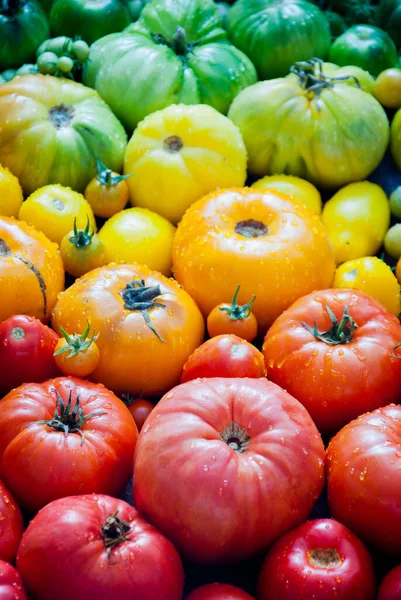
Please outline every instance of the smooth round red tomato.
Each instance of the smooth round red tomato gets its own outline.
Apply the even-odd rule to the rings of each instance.
[[[199,562],[213,564],[245,558],[264,549],[281,535],[306,519],[322,489],[324,474],[324,451],[322,441],[307,411],[285,391],[264,379],[226,378],[211,378],[182,384],[165,395],[151,413],[138,439],[134,467],[134,502],[137,509],[171,539],[182,553]]]
[[[266,376],[266,369],[263,356],[259,350],[251,344],[235,335],[221,335],[212,338],[206,341],[193,352],[184,366],[181,377],[181,384],[200,377],[245,377],[258,378]]]
[[[399,600],[401,597],[401,565],[398,565],[387,574],[383,580],[379,588],[378,593],[377,600]]]
[[[100,493],[119,494],[132,473],[132,461],[137,435],[137,428],[128,410],[121,401],[103,386],[90,383],[81,379],[59,377],[41,384],[26,384],[9,393],[0,403],[0,476],[21,506],[31,512],[35,512],[54,499],[79,493]]]
[[[186,600],[254,600],[251,596],[239,588],[228,584],[212,583],[199,587],[187,596]]]
[[[36,318],[24,315],[15,315],[2,322],[0,326],[0,392],[5,393],[25,382],[42,382],[60,374],[55,362],[53,355],[54,350],[59,338],[53,330],[43,324]]]
[[[133,417],[139,432],[141,430],[147,418],[155,406],[151,402],[144,399],[136,399],[127,407]]]
[[[334,598],[341,600],[375,600],[375,576],[373,563],[368,551],[361,541],[348,529],[340,523],[331,519],[320,519],[306,522],[277,541],[268,553],[261,570],[258,585],[258,600],[330,600]]]
[[[91,598],[98,600],[136,599],[141,600],[181,600],[183,588],[183,570],[180,557],[171,543],[140,516],[137,510],[121,500],[103,495],[83,495],[59,499],[46,506],[31,522],[23,536],[17,559],[17,566],[29,594],[34,598],[40,600],[87,600]]]
[[[0,600],[28,600],[26,595],[20,575],[14,567],[6,562],[0,560]]]
[[[3,483],[0,480],[0,561],[14,562],[24,527],[21,512],[14,499]],[[2,599],[0,586],[0,600]]]
[[[240,288],[238,285],[230,304],[224,303],[218,305],[212,310],[207,318],[207,327],[209,335],[212,337],[224,334],[235,334],[249,342],[253,341],[257,335],[258,330],[258,326],[256,318],[252,311],[252,305],[256,298],[255,294],[250,301],[243,305],[238,304],[237,298]]]
[[[328,497],[331,515],[349,527],[365,541],[388,553],[401,553],[401,406],[390,405],[363,415],[343,428],[330,442],[327,451],[326,459],[328,483]]]
[[[322,433],[336,432],[344,425],[362,413],[399,400],[401,395],[401,353],[393,354],[394,347],[401,341],[401,326],[399,320],[374,299],[357,290],[345,289],[334,289],[315,292],[300,299],[278,318],[267,334],[263,347],[268,378],[284,388],[305,406]]]

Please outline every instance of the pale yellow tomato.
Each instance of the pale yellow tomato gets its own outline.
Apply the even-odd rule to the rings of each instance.
[[[105,250],[105,262],[123,262],[129,264],[138,263],[146,266],[165,275],[170,275],[172,249],[175,227],[165,218],[149,210],[141,208],[131,208],[119,212],[106,222],[99,232],[98,237],[104,244]]]
[[[384,241],[384,246],[385,250],[389,255],[398,260],[401,255],[401,223],[397,223],[390,228],[387,232]]]
[[[352,259],[376,254],[382,244],[390,223],[390,211],[388,199],[381,187],[366,181],[346,185],[341,189],[325,204],[322,214],[322,220],[325,226],[334,249],[336,258],[336,263],[339,264]]]
[[[173,105],[147,116],[137,127],[127,147],[123,172],[134,175],[127,180],[130,193],[131,204],[150,209],[165,217],[174,223],[178,222],[191,204],[217,188],[240,187],[245,184],[247,159],[245,146],[240,131],[233,122],[208,105]]]
[[[21,187],[18,180],[7,168],[0,165],[0,216],[12,217],[16,217],[23,201],[23,195]]]
[[[377,257],[364,257],[345,262],[340,266],[336,270],[333,283],[333,288],[352,288],[363,292],[373,297],[393,314],[398,316],[400,312],[400,287],[396,277],[389,266]]]
[[[33,225],[39,230],[43,232],[49,239],[60,244],[65,235],[69,233],[74,227],[74,221],[78,228],[85,229],[89,218],[89,223],[93,230],[96,231],[96,222],[91,207],[85,199],[82,194],[74,191],[70,188],[55,184],[51,184],[38,189],[26,199],[22,205],[17,218]]]
[[[322,208],[322,202],[320,193],[314,185],[307,181],[298,177],[287,175],[274,175],[270,176],[266,176],[252,184],[252,188],[261,189],[268,189],[277,191],[291,198],[295,203],[304,205],[314,213],[320,215]]]

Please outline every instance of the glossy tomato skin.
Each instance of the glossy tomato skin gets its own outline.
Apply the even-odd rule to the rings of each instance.
[[[139,437],[134,464],[134,501],[138,510],[168,536],[185,555],[198,562],[214,564],[242,559],[263,550],[278,537],[306,519],[322,489],[324,472],[323,465],[324,451],[321,439],[310,417],[304,408],[282,389],[264,379],[224,378],[210,378],[182,384],[165,395],[151,413]],[[160,502],[161,493],[165,500]]]
[[[267,370],[267,377],[288,391],[306,407],[321,432],[326,433],[336,432],[344,425],[362,413],[398,400],[401,394],[401,359],[393,356],[393,349],[401,340],[401,327],[398,319],[372,298],[357,290],[343,289],[334,289],[315,292],[300,299],[278,318],[267,334],[263,347]],[[313,329],[315,320],[319,331],[324,332],[332,326],[326,306],[330,307],[339,323],[347,306],[357,326],[350,342],[331,345],[318,339],[302,323]]]
[[[7,319],[0,324],[0,391],[7,392],[25,382],[42,382],[60,374],[52,354],[58,341],[58,335],[51,329],[43,324],[36,318],[24,315],[16,315]]]
[[[189,358],[183,368],[181,379],[181,383],[202,377],[245,377],[258,378],[266,376],[266,369],[263,356],[259,350],[251,344],[235,335],[219,335],[208,340],[198,347]]]
[[[154,600],[181,600],[183,588],[183,569],[179,555],[171,543],[140,516],[137,510],[123,501],[105,495],[83,495],[56,500],[43,508],[31,522],[22,539],[17,559],[17,566],[31,598],[35,600],[86,600],[90,598],[105,600],[127,599]],[[125,534],[126,540],[112,547],[108,559],[102,530],[107,518],[115,514],[130,527]]]
[[[28,600],[25,592],[21,578],[17,570],[13,566],[6,562],[0,560],[0,600]]]
[[[250,595],[239,588],[228,584],[213,583],[199,587],[186,597],[186,600],[254,600]]]
[[[377,600],[399,600],[401,597],[401,565],[399,565],[391,570],[386,576],[383,580],[379,588]]]
[[[401,553],[401,539],[399,533],[401,529],[401,406],[390,405],[363,415],[343,428],[330,442],[327,450],[326,459],[328,486],[328,497],[331,515],[349,527],[366,542],[387,553]]]
[[[228,334],[233,334],[249,342],[253,341],[257,335],[258,330],[258,326],[256,318],[252,312],[245,318],[234,319],[230,318],[229,314],[222,309],[229,309],[231,304],[223,303],[214,308],[210,313],[207,319],[207,326],[208,332],[211,337],[215,337],[219,335]]]
[[[128,409],[135,421],[135,422],[139,432],[142,428],[147,418],[155,406],[150,402],[144,399],[138,399],[128,406]]]
[[[22,515],[19,507],[10,493],[0,480],[0,561],[14,562],[24,527]],[[3,599],[0,592],[0,600]]]
[[[72,349],[56,355],[55,358],[56,363],[61,372],[66,375],[83,378],[89,376],[96,368],[99,362],[100,356],[99,348],[94,340],[89,347],[80,351],[74,355],[70,356]],[[67,340],[63,337],[58,340],[55,352],[60,350],[69,346]]]
[[[318,520],[306,522],[277,541],[268,553],[261,570],[258,584],[259,600],[311,600],[330,600],[334,597],[340,600],[375,600],[375,577],[373,563],[368,551],[360,540],[342,524],[332,519],[318,519]]]
[[[119,494],[132,473],[132,459],[137,436],[137,428],[128,410],[121,401],[103,386],[75,378],[60,377],[41,384],[26,384],[10,392],[0,403],[0,476],[21,506],[29,512],[35,512],[54,499],[79,493],[102,493]],[[81,429],[83,436],[71,429],[66,436],[63,430],[57,430],[47,424],[54,418],[58,393],[66,406],[71,392],[72,408],[78,397],[85,421]],[[98,411],[102,413],[88,417]],[[39,465],[46,465],[45,470]]]

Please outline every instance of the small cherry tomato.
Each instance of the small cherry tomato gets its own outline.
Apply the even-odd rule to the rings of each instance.
[[[46,74],[53,75],[57,70],[58,57],[55,53],[51,52],[45,52],[39,56],[37,60],[37,65],[39,70],[42,74]]]
[[[80,277],[88,272],[105,264],[105,248],[103,243],[91,227],[88,219],[85,230],[77,228],[76,219],[74,222],[74,229],[63,237],[60,246],[60,253],[65,270],[74,277]]]
[[[147,418],[153,409],[155,405],[145,399],[139,398],[127,403],[128,409],[133,417],[139,432],[141,430]],[[125,400],[122,401],[126,402]]]
[[[62,56],[58,59],[57,64],[57,68],[63,73],[68,73],[72,70],[74,66],[74,62],[73,61],[70,57],[66,56]]]
[[[374,95],[381,104],[387,108],[391,108],[396,109],[401,107],[401,69],[393,68],[382,71],[377,77],[374,89]]]
[[[240,288],[239,284],[233,296],[231,304],[224,303],[216,306],[210,313],[207,319],[207,328],[210,336],[213,337],[224,334],[232,334],[237,335],[246,341],[251,342],[255,339],[258,330],[258,326],[256,318],[252,312],[252,305],[256,298],[255,294],[247,304],[241,305],[237,303],[237,299]]]
[[[253,598],[246,592],[239,588],[228,584],[213,583],[211,584],[204,585],[196,589],[186,597],[186,600],[253,600]]]
[[[377,600],[401,600],[401,564],[392,569],[383,580],[379,588]]]
[[[251,344],[235,335],[222,335],[214,337],[207,341],[197,348],[189,358],[184,366],[181,377],[181,384],[200,377],[241,377],[258,378],[266,376],[266,369],[263,356],[259,350]]]
[[[384,241],[384,247],[386,252],[395,259],[399,259],[401,255],[401,223],[397,223],[390,228],[387,232]]]
[[[81,335],[74,333],[70,336],[61,325],[60,327],[63,337],[59,339],[54,354],[55,360],[58,367],[63,374],[82,378],[88,376],[95,370],[98,365],[100,357],[99,349],[96,343],[98,336],[93,332],[91,337],[88,338],[90,330],[89,321],[87,327]]]
[[[71,49],[72,52],[78,60],[83,61],[84,61],[89,58],[90,50],[88,45],[85,41],[81,40],[76,40],[78,41],[73,42]]]
[[[119,175],[108,168],[99,158],[97,161],[97,173],[96,177],[92,179],[85,189],[84,196],[92,208],[95,215],[106,219],[111,217],[124,209],[129,199],[129,189],[126,180],[132,175]]]

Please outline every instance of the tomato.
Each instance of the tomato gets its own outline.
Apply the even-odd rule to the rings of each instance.
[[[266,376],[266,369],[263,356],[258,349],[243,339],[231,334],[232,335],[219,335],[205,342],[194,351],[184,366],[181,378],[181,384],[200,377],[243,377],[258,378]]]
[[[0,324],[0,391],[4,393],[26,382],[35,382],[39,383],[56,376],[59,374],[53,355],[58,339],[57,334],[51,329],[43,324],[36,318],[24,315],[15,315],[7,319]]]
[[[389,572],[383,580],[380,586],[378,593],[377,600],[399,600],[401,597],[401,565],[398,565]]]
[[[305,406],[321,432],[332,433],[362,413],[398,400],[401,394],[401,360],[393,354],[394,347],[401,341],[401,326],[398,319],[372,298],[357,290],[333,289],[313,293],[299,300],[277,319],[266,336],[263,347],[267,370],[267,377],[285,389]]]
[[[376,254],[382,244],[390,223],[390,211],[387,196],[379,186],[373,183],[365,181],[348,185],[340,190],[325,204],[322,214],[322,221],[326,228],[331,242],[334,248],[337,264],[353,259]]]
[[[351,288],[361,291],[375,299],[390,312],[397,316],[399,315],[401,310],[400,301],[400,286],[391,268],[382,260],[376,257],[365,257],[348,261],[339,266],[336,271],[333,282],[333,288]]]
[[[121,500],[103,495],[80,495],[56,500],[44,508],[31,522],[22,539],[17,559],[18,568],[29,594],[41,600],[86,600],[92,597],[101,600],[131,599],[146,600],[181,600],[184,580],[182,564],[178,553],[169,541],[141,517],[137,510]]]
[[[340,600],[375,600],[375,575],[372,560],[365,546],[352,532],[339,522],[331,519],[320,519],[306,522],[280,539],[270,550],[263,564],[259,577],[259,600],[311,600],[327,600],[334,597]]]
[[[392,121],[391,126],[391,134],[390,147],[392,156],[398,168],[401,169],[401,108],[396,113]]]
[[[301,204],[307,207],[314,213],[320,215],[322,208],[322,203],[321,196],[316,187],[309,182],[300,178],[289,175],[269,175],[253,183],[252,188],[257,189],[267,189],[277,191],[289,197],[297,204]]]
[[[230,301],[236,288],[240,285],[239,302],[247,302],[255,293],[256,299],[252,308],[260,329],[264,333],[274,320],[280,314],[298,298],[313,290],[330,286],[334,272],[334,256],[324,229],[318,217],[305,208],[294,206],[293,202],[277,192],[245,188],[215,192],[191,206],[178,226],[173,248],[173,272],[178,281],[194,299],[206,317],[217,304]]]
[[[0,598],[3,600],[28,600],[24,590],[21,578],[19,574],[15,568],[6,562],[0,560]]]
[[[394,258],[398,260],[401,255],[401,223],[397,223],[390,228],[387,232],[384,241],[384,248],[387,253]]]
[[[92,373],[98,365],[100,358],[100,354],[99,349],[96,343],[98,336],[93,333],[89,338],[90,326],[89,321],[87,326],[81,335],[74,333],[70,335],[60,326],[63,337],[59,339],[54,354],[55,361],[62,374],[78,377],[86,377]]]
[[[375,96],[384,107],[396,109],[401,108],[401,69],[391,68],[393,69],[387,69],[380,73],[376,81],[374,91]]]
[[[107,219],[111,217],[124,209],[128,202],[129,196],[129,192],[128,185],[126,180],[133,175],[120,175],[107,167],[99,158],[97,161],[97,175],[90,182],[87,186],[84,193],[85,198],[90,205],[95,215]]]
[[[85,227],[88,221],[93,230],[96,230],[96,222],[91,208],[84,198],[81,194],[63,186],[54,184],[46,186],[37,190],[27,198],[21,207],[18,218],[34,226],[41,231],[51,240],[60,244],[64,236],[70,232],[73,228],[75,222],[77,227]]]
[[[40,232],[23,222],[19,222],[11,218],[1,217],[0,222],[0,285],[1,289],[0,312],[0,322],[13,315],[24,314],[33,316],[43,321],[48,321],[58,295],[64,288],[64,271],[61,259],[56,245],[51,242]]]
[[[171,256],[175,227],[165,218],[149,210],[142,208],[131,208],[118,213],[107,221],[99,232],[99,239],[104,243],[106,262],[112,262],[139,263],[147,266],[166,275],[170,275],[171,265]]]
[[[401,186],[398,186],[398,187],[394,189],[390,196],[389,203],[390,208],[391,212],[397,219],[401,219]]]
[[[175,223],[179,222],[187,208],[194,202],[217,188],[240,187],[245,184],[247,159],[245,146],[238,128],[226,117],[213,108],[205,105],[189,106],[182,104],[167,107],[150,115],[139,124],[128,144],[125,156],[125,172],[136,173],[128,182],[132,204],[152,210]]]
[[[228,584],[213,583],[199,587],[186,597],[186,600],[253,600],[251,596],[239,588]]]
[[[60,296],[53,315],[53,325],[59,333],[62,325],[66,331],[83,331],[88,319],[93,329],[100,334],[97,342],[100,352],[100,361],[91,378],[102,383],[119,394],[128,392],[136,396],[159,397],[178,383],[183,366],[188,358],[204,339],[204,324],[203,319],[194,301],[176,282],[139,265],[110,265],[89,273],[77,281]]]
[[[3,483],[0,480],[0,565],[2,561],[10,562],[14,562],[16,557],[19,544],[23,533],[24,527],[22,515],[20,510],[14,499]],[[0,597],[2,600],[1,589],[1,568],[0,571]]]
[[[105,248],[103,243],[93,229],[91,230],[90,222],[88,217],[85,229],[77,229],[76,218],[74,221],[74,229],[65,235],[61,241],[60,248],[60,253],[66,272],[75,277],[80,277],[88,272],[105,264]]]
[[[21,187],[17,178],[6,168],[0,165],[0,216],[17,217],[18,213],[23,201],[23,196]]]
[[[266,379],[212,378],[182,384],[166,394],[151,413],[139,437],[134,460],[134,502],[137,509],[171,539],[178,549],[192,560],[210,564],[233,561],[250,556],[266,548],[281,535],[306,519],[322,489],[324,473],[323,465],[324,451],[322,441],[307,411],[286,392]]]
[[[147,418],[155,406],[150,402],[144,399],[140,398],[135,400],[127,406],[134,420],[139,432],[141,430]]]
[[[343,428],[330,442],[327,451],[328,496],[331,515],[351,529],[365,541],[384,552],[397,554],[401,553],[401,539],[397,532],[401,530],[401,483],[400,479],[401,415],[401,406],[390,405],[363,415]],[[381,391],[385,393],[385,382]]]
[[[256,317],[253,315],[251,307],[256,298],[255,294],[248,303],[240,306],[237,302],[237,298],[240,288],[238,285],[230,305],[225,303],[218,305],[212,310],[207,319],[207,326],[208,332],[211,337],[217,336],[223,334],[234,334],[250,342],[257,336],[258,327]]]
[[[0,403],[0,476],[22,507],[30,512],[35,512],[54,499],[79,493],[103,493],[118,494],[127,482],[132,471],[131,463],[137,436],[137,428],[127,409],[119,399],[102,386],[72,378],[56,378],[41,384],[26,384],[9,393]]]

